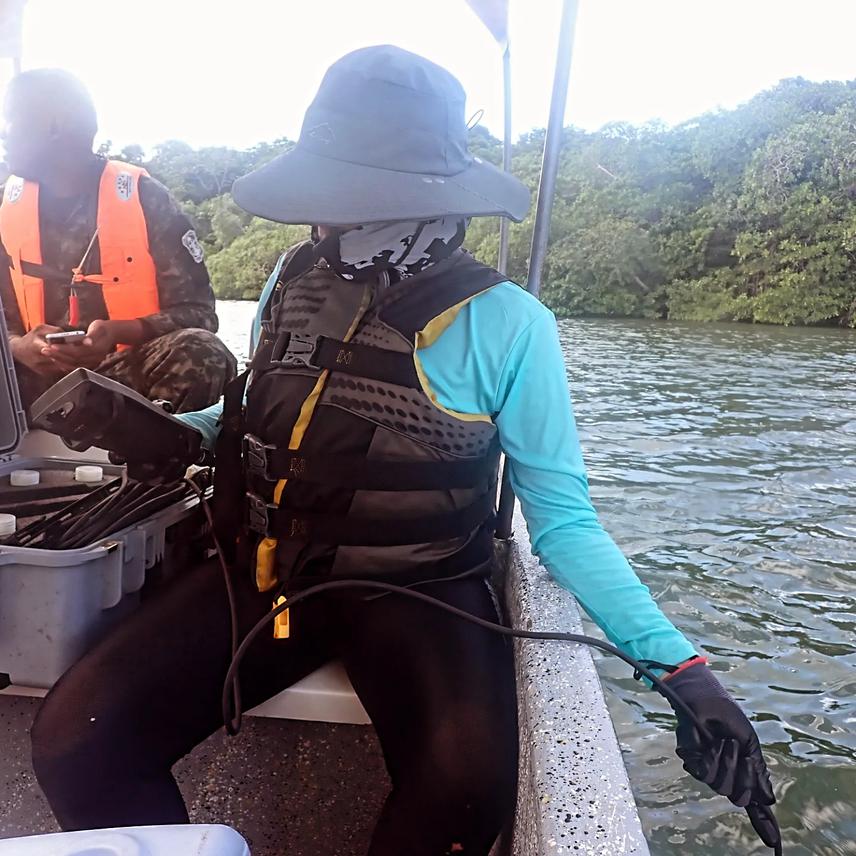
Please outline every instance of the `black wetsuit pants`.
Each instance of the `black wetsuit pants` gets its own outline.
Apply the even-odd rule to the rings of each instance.
[[[332,656],[341,658],[378,734],[393,786],[371,839],[370,856],[440,856],[449,852],[485,856],[513,809],[517,770],[516,700],[510,642],[422,603],[392,595],[364,602],[355,595],[324,595],[297,606],[292,612],[292,637],[276,641],[268,630],[259,637],[242,664],[241,683],[245,710],[258,704],[300,679]],[[187,822],[188,816],[170,767],[222,726],[220,698],[230,650],[229,612],[221,572],[213,562],[192,568],[149,600],[61,679],[45,700],[31,732],[36,775],[62,828],[71,829]],[[423,590],[486,619],[498,620],[491,594],[484,579],[473,579],[427,585]],[[271,607],[271,596],[258,594],[247,580],[236,586],[242,634]]]

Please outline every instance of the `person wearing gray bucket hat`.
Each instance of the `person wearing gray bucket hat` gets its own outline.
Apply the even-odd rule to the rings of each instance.
[[[446,216],[503,215],[520,222],[529,209],[529,191],[515,178],[468,152],[464,89],[454,76],[439,66],[392,45],[356,50],[332,65],[324,77],[316,97],[306,112],[297,146],[233,184],[233,198],[245,210],[260,217],[284,223],[365,224],[382,221],[423,220]]]
[[[535,551],[556,582],[572,592],[614,645],[675,675],[676,687],[716,712],[718,732],[734,736],[725,767],[745,745],[758,750],[755,767],[737,778],[693,742],[691,727],[682,736],[685,762],[734,799],[773,798],[752,727],[685,638],[662,613],[601,525],[590,501],[555,319],[533,296],[462,250],[469,217],[499,213],[518,219],[526,214],[526,190],[467,153],[463,92],[451,75],[421,57],[387,46],[356,51],[333,64],[309,110],[297,148],[235,184],[234,198],[249,211],[271,219],[313,224],[314,238],[283,253],[263,290],[251,340],[251,366],[228,388],[223,404],[179,417],[202,433],[216,460],[214,521],[232,597],[226,601],[217,568],[208,562],[187,570],[74,666],[47,697],[32,730],[34,770],[64,829],[181,822],[188,816],[170,767],[224,722],[236,731],[235,705],[257,706],[331,658],[341,659],[378,735],[393,786],[368,847],[370,856],[487,856],[514,809],[518,742],[513,651],[504,638],[402,594],[365,596],[352,585],[383,582],[407,586],[485,621],[500,621],[492,583],[494,515],[500,450],[504,450]],[[224,678],[238,640],[253,626],[242,644],[241,693]],[[347,586],[288,607],[302,591],[321,579]],[[274,601],[288,618],[269,612]]]

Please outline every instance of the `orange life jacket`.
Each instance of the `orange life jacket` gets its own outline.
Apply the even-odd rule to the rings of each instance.
[[[85,275],[78,269],[69,270],[69,282],[97,284],[101,286],[109,318],[116,320],[131,320],[159,312],[159,300],[155,265],[149,250],[147,225],[139,197],[138,186],[140,177],[148,173],[142,168],[117,161],[107,161],[100,180],[96,223],[102,273]],[[6,184],[0,211],[0,237],[10,259],[10,275],[25,329],[30,330],[45,322],[44,279],[24,272],[22,262],[41,266],[42,258],[39,219],[39,184],[11,175]]]

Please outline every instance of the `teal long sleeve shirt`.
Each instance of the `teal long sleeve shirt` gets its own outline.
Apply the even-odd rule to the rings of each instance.
[[[464,305],[453,322],[432,345],[417,352],[423,368],[438,401],[446,408],[463,413],[492,415],[511,468],[511,481],[522,508],[533,550],[554,579],[573,594],[611,642],[633,657],[667,663],[678,663],[694,655],[693,645],[669,622],[600,522],[591,501],[555,320],[551,312],[518,285],[505,281]],[[220,403],[203,411],[183,415],[184,420],[200,430],[210,446],[217,435]],[[272,275],[259,302],[263,306],[276,278]],[[257,317],[252,336],[257,342],[259,326]]]

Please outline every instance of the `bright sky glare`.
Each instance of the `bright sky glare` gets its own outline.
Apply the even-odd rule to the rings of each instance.
[[[425,55],[456,73],[468,92],[470,113],[483,108],[483,123],[495,133],[502,132],[500,58],[495,42],[462,0],[134,0],[28,0],[24,23],[24,67],[61,66],[80,76],[91,89],[99,111],[102,138],[119,146],[136,141],[148,147],[171,137],[196,145],[247,146],[282,136],[297,137],[303,112],[328,65],[345,52],[368,44],[393,43]],[[856,2],[843,0],[581,0],[566,122],[594,131],[606,122],[662,119],[671,125],[716,107],[732,107],[784,77],[801,76],[814,80],[856,78]],[[561,0],[510,0],[515,134],[546,124]],[[9,76],[8,61],[3,61],[2,86]]]

